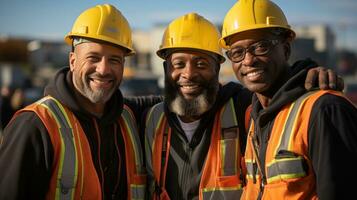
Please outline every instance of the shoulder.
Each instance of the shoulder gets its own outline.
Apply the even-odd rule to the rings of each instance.
[[[27,111],[23,111],[15,116],[9,123],[7,127],[4,130],[4,134],[9,134],[11,133],[12,135],[16,133],[21,134],[22,138],[23,137],[27,135],[29,136],[41,132],[47,132],[47,131],[44,125],[41,120],[35,112]]]
[[[2,141],[1,148],[7,148],[11,149],[15,148],[18,149],[13,151],[19,152],[23,150],[25,151],[34,150],[38,152],[42,152],[35,149],[42,149],[47,152],[47,151],[52,152],[52,146],[49,134],[48,134],[47,130],[39,117],[33,112],[26,111],[20,113],[10,121],[11,122],[7,125],[2,134]]]
[[[314,105],[314,109],[325,109],[331,107],[338,107],[342,109],[345,108],[351,109],[351,111],[356,111],[356,107],[344,96],[342,94],[342,96],[329,93],[324,93],[326,94],[321,95],[316,101]]]
[[[340,123],[344,124],[351,120],[351,119],[355,119],[357,122],[357,109],[346,97],[328,93],[321,95],[315,102],[312,109],[310,118],[314,121],[328,120],[332,123]],[[346,119],[349,118],[349,120],[344,120],[342,119]]]

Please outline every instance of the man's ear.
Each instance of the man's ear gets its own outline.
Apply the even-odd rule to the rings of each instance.
[[[220,62],[216,62],[216,70],[217,74],[219,74],[221,66]]]
[[[76,59],[76,55],[73,51],[69,53],[69,66],[71,71],[73,72],[75,64],[74,66],[74,64]]]
[[[168,66],[169,68],[168,64],[169,65],[167,61],[164,61],[163,63],[164,73],[166,74],[168,70]]]
[[[290,42],[287,42],[287,40],[284,44],[284,53],[286,60],[289,60],[291,53],[291,46]]]

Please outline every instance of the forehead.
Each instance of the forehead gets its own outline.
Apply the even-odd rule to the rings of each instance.
[[[248,31],[244,32],[234,35],[226,41],[229,46],[235,46],[238,44],[246,42],[252,42],[259,41],[264,39],[268,40],[269,39],[276,39],[277,36],[272,33],[271,31],[262,29],[258,29],[256,30]]]
[[[112,45],[105,43],[90,42],[86,42],[80,44],[75,47],[75,51],[79,53],[89,53],[94,52],[92,53],[107,54],[112,54],[118,56],[124,56],[125,54],[125,49],[122,48],[118,46]]]
[[[183,58],[181,59],[203,59],[210,60],[214,61],[214,56],[216,55],[210,55],[210,53],[203,52],[196,50],[179,50],[172,53],[169,58],[171,60]]]

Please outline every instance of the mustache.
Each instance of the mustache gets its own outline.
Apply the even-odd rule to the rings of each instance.
[[[176,84],[179,85],[196,85],[194,84],[201,85],[202,83],[203,82],[193,81],[189,81],[185,80],[187,81],[177,81]]]
[[[92,73],[87,76],[88,78],[97,79],[114,79],[114,76],[110,74],[103,75],[99,74],[101,73],[95,72],[93,73]]]

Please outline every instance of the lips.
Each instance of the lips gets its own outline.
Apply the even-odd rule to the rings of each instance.
[[[104,89],[109,88],[111,88],[114,81],[113,79],[109,78],[105,78],[93,77],[89,77],[90,83],[93,87]]]
[[[190,84],[185,83],[187,84],[179,84],[180,90],[183,93],[181,94],[185,94],[190,95],[199,93],[201,90],[201,86],[199,84],[189,83]]]
[[[244,73],[243,72],[243,76],[244,76],[250,81],[256,81],[262,79],[264,74],[264,70],[262,69],[256,69],[248,71]]]

